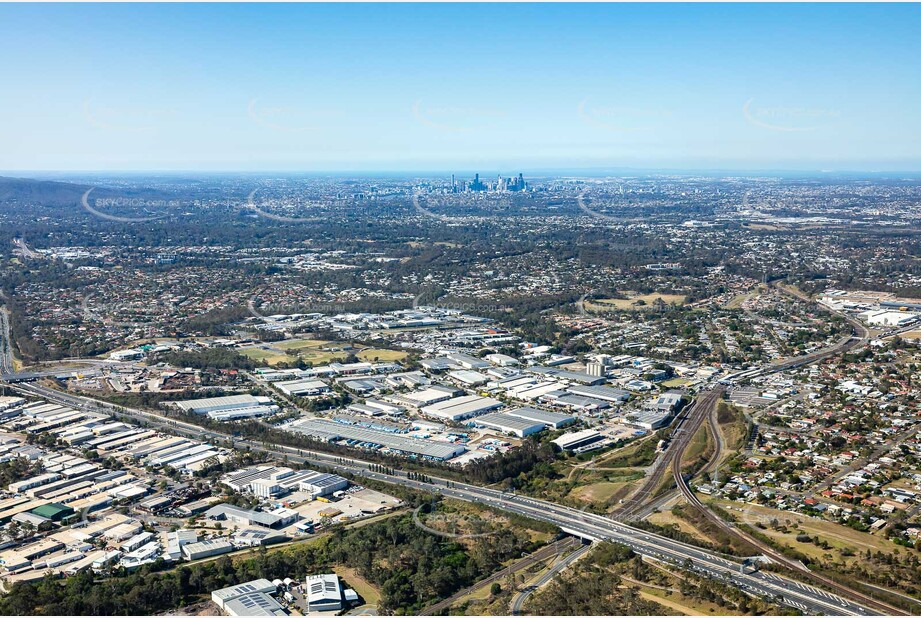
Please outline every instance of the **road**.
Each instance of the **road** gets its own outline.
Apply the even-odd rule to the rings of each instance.
[[[118,407],[111,404],[56,391],[36,384],[24,384],[9,387],[18,392],[90,411],[119,414],[175,434],[208,441],[227,442],[238,448],[247,448],[298,463],[326,469],[488,506],[553,524],[568,534],[587,540],[606,540],[624,544],[640,555],[650,559],[680,565],[689,561],[690,568],[750,593],[797,608],[808,614],[847,615],[874,615],[899,611],[869,601],[858,603],[799,582],[768,573],[740,573],[740,562],[728,557],[635,528],[604,516],[584,512],[549,502],[502,491],[429,476],[427,481],[411,479],[402,471],[386,474],[370,470],[370,463],[354,458],[274,444],[264,444],[161,416],[152,412]]]
[[[522,592],[515,596],[511,604],[510,615],[521,615],[521,611],[525,602],[534,592],[550,582],[553,578],[591,550],[591,545],[584,545],[567,556],[560,560],[555,564],[545,573],[539,577],[537,581],[532,584],[527,586]]]
[[[7,309],[3,306],[0,310],[0,378],[12,373],[15,371],[10,328],[10,317]]]
[[[503,569],[487,577],[443,600],[422,609],[418,615],[427,616],[438,615],[462,598],[495,582],[500,582],[506,577],[530,566],[558,555],[569,548],[577,542],[573,537],[567,537],[544,547],[533,553],[526,556]]]
[[[762,551],[771,560],[793,571],[804,573],[808,578],[817,582],[842,594],[861,597],[864,602],[883,608],[888,612],[901,612],[896,608],[883,603],[841,585],[831,579],[815,573],[811,571],[799,561],[789,558],[766,543],[740,530],[724,520],[714,513],[704,505],[690,487],[685,476],[681,470],[679,453],[673,461],[672,471],[675,482],[688,504],[698,509],[715,525],[726,532],[746,542]]]

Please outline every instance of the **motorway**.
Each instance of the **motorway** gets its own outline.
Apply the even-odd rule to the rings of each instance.
[[[629,546],[638,554],[651,559],[678,565],[687,565],[699,573],[722,581],[752,594],[794,607],[808,614],[845,615],[878,615],[879,611],[809,585],[766,572],[741,573],[741,563],[728,557],[641,530],[605,517],[548,502],[498,490],[432,477],[427,481],[408,479],[406,473],[383,474],[369,469],[370,463],[358,459],[274,444],[269,445],[233,436],[181,421],[165,418],[152,412],[125,408],[65,393],[34,384],[9,386],[18,392],[66,405],[91,411],[122,415],[169,432],[197,439],[225,442],[237,448],[248,448],[299,463],[322,467],[347,474],[481,504],[553,524],[566,533],[588,540],[609,540]]]

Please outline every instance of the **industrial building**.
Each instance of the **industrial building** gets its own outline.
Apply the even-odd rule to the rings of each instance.
[[[243,526],[262,526],[268,528],[281,528],[295,522],[300,517],[299,513],[290,509],[280,508],[268,512],[245,509],[228,504],[218,504],[204,512],[206,518],[219,521],[224,520]]]
[[[349,425],[319,418],[305,418],[283,426],[285,430],[305,434],[321,441],[340,443],[358,448],[377,449],[386,449],[392,452],[412,457],[419,457],[436,460],[447,460],[466,452],[464,445],[413,438],[389,432]]]
[[[556,445],[565,451],[581,452],[597,445],[604,439],[604,436],[594,429],[589,429],[567,434],[565,434],[552,441]]]
[[[174,402],[175,407],[183,411],[200,415],[206,415],[210,418],[223,421],[271,415],[277,413],[280,409],[271,398],[246,394]]]
[[[225,475],[219,482],[239,492],[251,492],[258,496],[266,498],[285,494],[296,491],[307,492],[313,497],[325,496],[347,488],[349,484],[348,480],[337,475],[309,470],[295,470],[285,467],[263,466],[254,466]]]
[[[211,595],[212,601],[229,616],[283,616],[287,614],[282,607],[271,595],[277,594],[278,586],[266,579],[259,579],[214,591]]]
[[[334,574],[324,574],[320,575],[308,576],[305,583],[306,589],[306,596],[308,604],[308,612],[313,611],[337,611],[342,609],[342,592],[339,581],[338,576]]]
[[[576,421],[576,417],[571,415],[552,412],[531,407],[521,407],[504,411],[505,414],[536,422],[541,423],[546,427],[552,429],[558,429],[568,425]]]
[[[457,422],[483,414],[502,407],[503,403],[495,399],[472,395],[458,397],[423,407],[420,411],[426,415]]]
[[[533,421],[503,413],[491,413],[476,418],[471,424],[496,430],[504,433],[522,438],[538,433],[546,428],[544,423]]]
[[[285,394],[291,396],[315,396],[328,393],[332,390],[327,383],[316,379],[299,379],[290,381],[276,382],[272,385]]]
[[[619,403],[628,401],[630,397],[630,393],[626,391],[606,386],[591,385],[589,386],[572,386],[567,389],[569,393],[574,395],[594,398],[612,403]]]
[[[234,547],[230,542],[219,539],[210,539],[204,541],[183,545],[181,549],[185,557],[189,560],[196,560],[224,554],[233,551]]]

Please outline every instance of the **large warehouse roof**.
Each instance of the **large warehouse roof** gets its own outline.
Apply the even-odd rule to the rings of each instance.
[[[388,448],[406,454],[442,460],[449,459],[464,452],[465,448],[461,445],[437,442],[424,439],[417,439],[377,430],[339,423],[320,418],[308,418],[286,425],[287,430],[305,434],[321,440],[330,441],[346,440],[364,444],[370,444]]]

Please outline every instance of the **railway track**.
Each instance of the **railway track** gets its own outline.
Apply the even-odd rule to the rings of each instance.
[[[698,510],[713,524],[734,537],[755,547],[773,561],[796,572],[803,574],[806,578],[833,590],[839,594],[856,598],[870,607],[887,613],[904,614],[904,611],[853,589],[845,587],[829,578],[814,572],[800,562],[792,559],[777,551],[773,547],[735,527],[721,518],[712,511],[701,501],[690,487],[687,479],[682,472],[680,462],[683,451],[687,444],[685,443],[672,461],[672,472],[676,485],[687,503]]]
[[[672,462],[677,458],[680,462],[680,457],[689,442],[705,420],[712,415],[712,412],[725,390],[723,386],[717,386],[686,408],[676,423],[671,441],[659,458],[639,489],[613,512],[614,519],[628,520],[634,518],[647,504],[649,500],[655,498],[654,492],[660,487],[662,480],[668,475]]]

